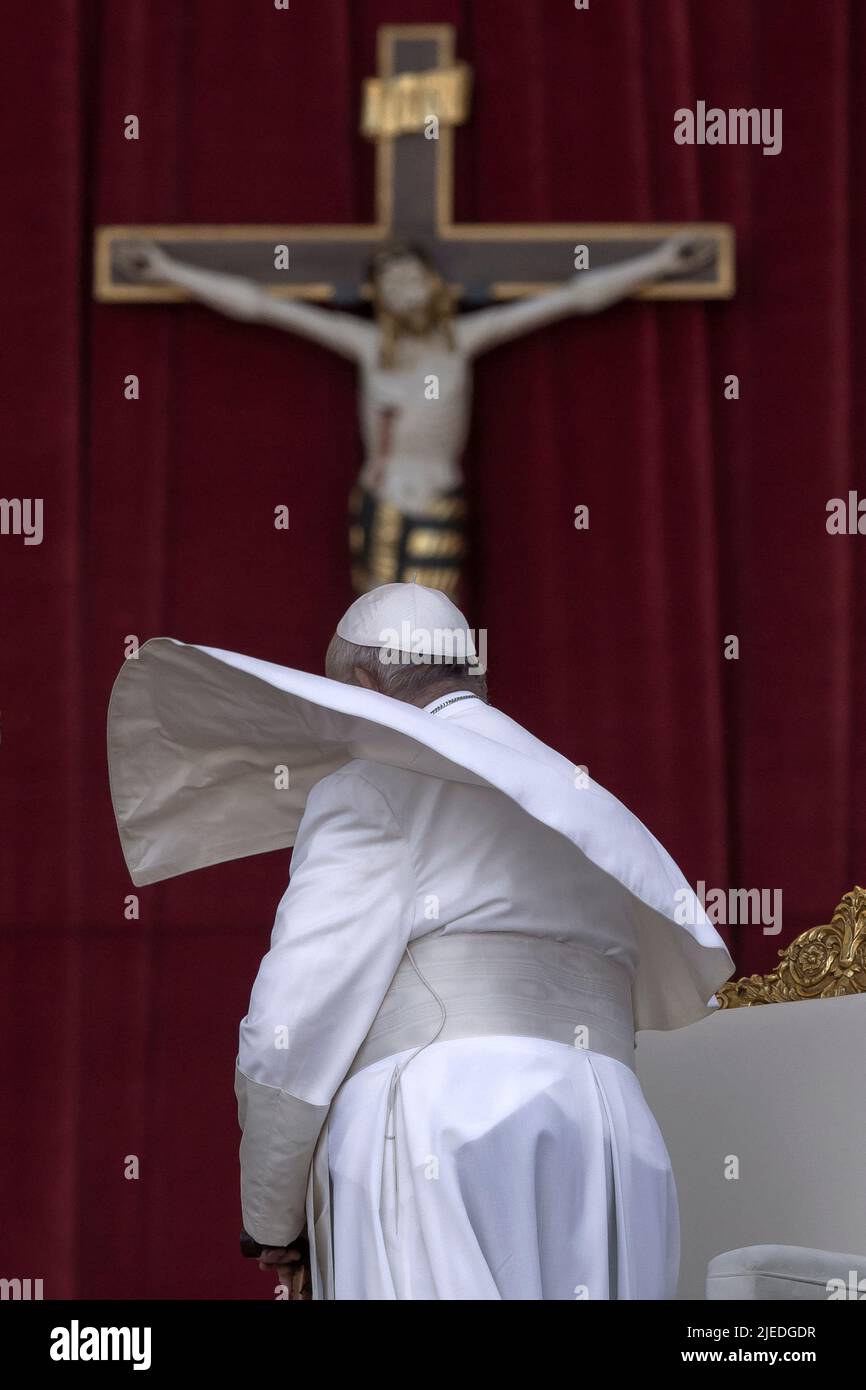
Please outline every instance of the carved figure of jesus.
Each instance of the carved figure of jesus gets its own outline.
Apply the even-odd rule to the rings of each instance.
[[[694,271],[712,260],[713,246],[682,235],[668,239],[654,250],[609,267],[579,271],[563,285],[534,297],[467,312],[456,313],[452,296],[424,249],[408,243],[394,242],[380,250],[370,266],[374,313],[371,320],[297,300],[278,299],[247,278],[199,268],[166,255],[155,243],[139,243],[126,254],[123,267],[134,276],[180,287],[201,303],[238,320],[261,323],[298,334],[352,360],[358,367],[364,464],[350,499],[350,541],[354,587],[361,593],[382,583],[415,580],[456,595],[465,547],[466,510],[460,462],[469,427],[473,360],[483,352],[570,315],[598,312],[662,278]]]

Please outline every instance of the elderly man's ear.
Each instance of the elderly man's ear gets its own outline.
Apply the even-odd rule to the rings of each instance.
[[[369,672],[357,665],[354,669],[354,674],[357,684],[371,690],[376,690],[377,686]]]

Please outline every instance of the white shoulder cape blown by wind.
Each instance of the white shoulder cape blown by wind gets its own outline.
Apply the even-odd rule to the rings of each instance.
[[[670,1028],[689,1023],[711,1011],[714,991],[731,975],[734,966],[723,942],[674,861],[640,821],[599,784],[577,786],[573,764],[533,738],[531,754],[387,696],[235,653],[158,638],[145,643],[137,658],[126,661],[114,685],[108,715],[108,754],[112,799],[125,859],[134,884],[141,886],[224,861],[292,846],[310,787],[352,759],[366,758],[450,779],[490,785],[513,799],[523,810],[573,843],[607,877],[609,913],[626,915],[637,931],[640,959],[633,992],[637,1028]],[[280,786],[279,770],[287,769],[288,786]]]

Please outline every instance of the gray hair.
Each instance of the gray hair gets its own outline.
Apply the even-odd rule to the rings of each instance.
[[[428,659],[419,662],[417,657],[394,660],[394,653],[389,653],[390,659],[385,659],[383,646],[362,646],[350,643],[335,633],[326,652],[325,673],[330,678],[351,685],[359,685],[355,670],[360,669],[368,673],[377,691],[412,704],[423,705],[442,695],[459,690],[471,691],[485,702],[489,702],[486,677],[475,664]]]

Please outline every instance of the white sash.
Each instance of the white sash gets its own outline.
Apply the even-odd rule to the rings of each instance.
[[[394,1070],[389,1098],[387,1132],[402,1074],[419,1053],[433,1042],[492,1035],[524,1036],[545,1039],[611,1057],[634,1069],[634,1027],[630,973],[621,963],[579,945],[520,933],[492,932],[424,936],[409,947],[345,1080],[375,1062],[413,1048],[412,1055]],[[313,1298],[329,1300],[335,1297],[327,1118],[313,1154],[307,1192],[307,1227],[311,1252]]]

